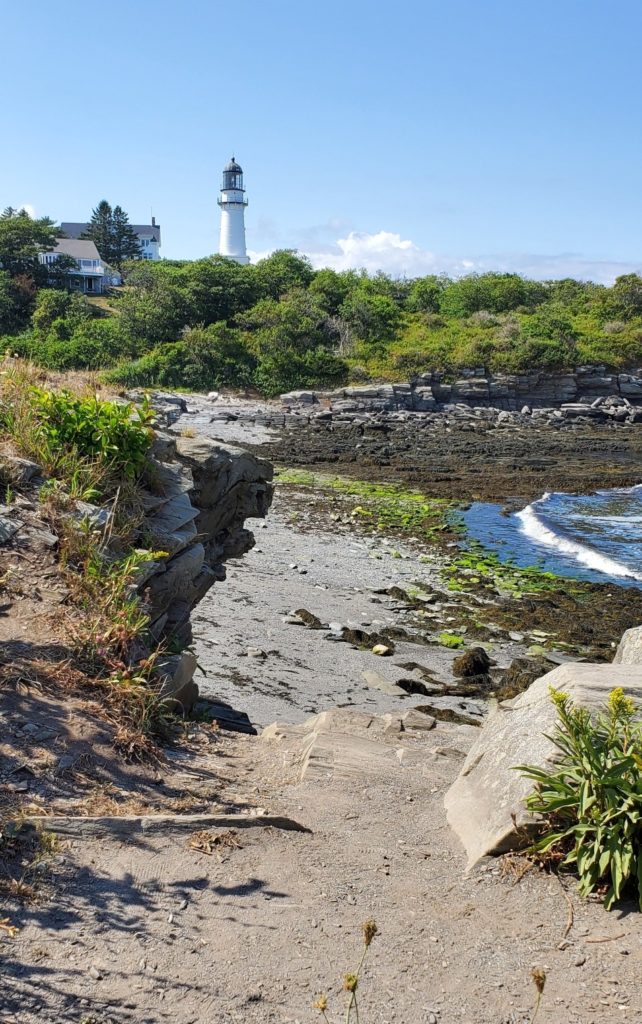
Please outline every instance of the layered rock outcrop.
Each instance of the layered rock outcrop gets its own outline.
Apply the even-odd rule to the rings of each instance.
[[[561,409],[568,416],[587,415],[598,419],[616,415],[616,410],[642,409],[642,369],[631,373],[608,373],[604,367],[578,367],[573,373],[547,373],[536,371],[519,374],[488,374],[482,369],[466,371],[458,380],[447,381],[444,374],[436,372],[423,373],[408,383],[380,384],[348,387],[331,392],[297,391],[282,395],[283,407],[309,409],[320,406],[333,413],[413,411],[418,412],[446,411],[459,405],[513,412],[541,409]],[[608,404],[608,399],[617,399],[615,403]]]
[[[150,634],[163,651],[169,651],[158,660],[159,694],[175,700],[184,708],[190,707],[199,693],[193,679],[196,664],[195,656],[187,648],[192,639],[190,612],[215,582],[225,579],[225,560],[245,554],[254,544],[253,534],[246,526],[247,519],[264,517],[270,507],[273,492],[271,464],[238,448],[226,446],[207,438],[180,436],[158,429],[152,447],[147,482],[137,495],[145,513],[132,532],[134,546],[156,553],[153,561],[144,562],[136,582],[150,620]],[[38,557],[48,556],[55,574],[55,554],[60,539],[40,512],[37,494],[45,478],[40,466],[16,456],[3,455],[0,461],[4,479],[33,490],[28,496],[18,495],[10,506],[0,506],[0,545],[25,548]],[[114,532],[113,510],[76,501],[64,515],[102,531],[107,546],[118,552],[122,543]],[[152,404],[162,425],[170,426],[186,408],[183,398],[170,395],[152,395]]]
[[[159,433],[154,444],[154,468],[159,496],[150,496],[148,509],[141,533],[146,532],[153,548],[167,552],[167,556],[152,564],[141,586],[148,600],[152,630],[157,639],[169,637],[183,645],[191,642],[190,612],[215,582],[225,578],[224,562],[231,557],[238,557],[252,547],[255,538],[245,525],[246,519],[265,517],[272,499],[272,466],[240,449],[225,446],[203,437],[190,437]]]

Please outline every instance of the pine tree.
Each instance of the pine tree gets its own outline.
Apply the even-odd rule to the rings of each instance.
[[[129,223],[128,215],[120,206],[116,206],[113,211],[112,230],[112,265],[120,270],[124,261],[134,259],[139,259],[141,256],[139,240]]]
[[[89,239],[93,241],[102,260],[111,266],[114,258],[113,231],[114,216],[110,205],[104,198],[92,212],[92,216],[86,231],[82,235],[82,239]]]

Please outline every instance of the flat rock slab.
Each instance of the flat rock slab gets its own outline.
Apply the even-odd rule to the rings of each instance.
[[[549,694],[549,687],[568,693],[574,702],[592,710],[602,709],[614,687],[621,687],[642,709],[642,666],[571,663],[559,667],[537,680],[523,693],[513,700],[503,703],[489,715],[467,756],[459,776],[444,797],[449,823],[466,849],[469,868],[485,855],[502,853],[523,846],[535,827],[534,819],[526,812],[524,801],[532,789],[532,782],[513,769],[518,765],[527,764],[542,767],[552,766],[558,750],[546,736],[554,731],[557,715]]]
[[[370,670],[362,671],[362,676],[367,685],[375,688],[387,695],[393,696],[397,696],[401,698],[408,698],[408,692],[392,682],[375,672]]]
[[[342,778],[361,777],[371,778],[373,774],[382,772],[387,773],[400,768],[401,764],[395,748],[365,737],[341,733],[323,732],[312,732],[304,743],[301,758],[301,780],[329,776]]]
[[[276,815],[259,815],[239,814],[217,815],[200,814],[186,815],[158,815],[89,816],[85,817],[59,816],[35,816],[22,819],[30,824],[49,832],[85,839],[107,836],[132,836],[142,834],[157,834],[203,830],[214,828],[237,828],[270,827],[288,831],[309,832],[307,827],[290,818]]]

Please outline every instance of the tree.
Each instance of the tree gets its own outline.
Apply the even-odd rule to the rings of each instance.
[[[342,305],[341,314],[359,340],[372,344],[384,345],[393,340],[401,320],[400,310],[393,299],[383,294],[369,294],[367,290],[360,287],[349,295]]]
[[[255,274],[261,294],[270,298],[277,299],[287,292],[296,287],[308,288],[312,280],[314,272],[308,259],[297,255],[295,250],[277,250],[268,257],[258,262],[254,268]]]
[[[193,327],[186,330],[183,335],[183,343],[186,357],[183,369],[182,385],[199,389],[218,388],[222,386],[245,387],[251,385],[257,361],[245,342],[241,331],[230,328],[223,321],[206,327]]]
[[[642,312],[642,277],[634,273],[619,276],[614,283],[612,290],[613,299],[626,317],[639,316]]]
[[[302,288],[295,288],[278,301],[268,298],[261,300],[245,313],[238,316],[237,323],[253,332],[255,348],[262,354],[294,349],[300,352],[320,346],[327,346],[335,340],[335,333],[330,319],[316,296]]]
[[[118,303],[120,327],[123,339],[131,345],[132,351],[138,353],[164,342],[176,341],[187,322],[186,308],[183,293],[173,285],[160,285],[144,290],[127,290]]]
[[[407,308],[413,312],[420,312],[439,313],[441,296],[448,283],[448,279],[442,276],[429,275],[425,277],[413,280],[410,285],[407,298]]]
[[[141,259],[140,247],[137,236],[130,225],[127,213],[118,205],[112,209],[111,205],[103,198],[92,212],[92,216],[87,228],[81,237],[93,241],[102,259],[109,265],[120,269],[126,260],[136,260]]]
[[[34,329],[41,337],[45,337],[53,327],[54,323],[59,323],[56,335],[59,339],[70,336],[79,326],[84,326],[91,318],[91,310],[84,296],[55,289],[42,289],[37,295],[35,307],[31,318]],[[62,322],[64,328],[59,327]]]
[[[109,203],[103,198],[92,212],[91,218],[86,231],[82,233],[81,237],[93,241],[101,257],[106,263],[111,265],[114,256],[113,239],[113,212]]]
[[[39,254],[53,250],[56,243],[56,231],[53,221],[46,217],[38,219],[31,218],[27,211],[7,207],[0,216],[0,268],[12,277],[26,275],[37,281],[44,281],[46,277],[46,269],[39,261]]]
[[[520,308],[534,306],[546,300],[546,287],[540,283],[528,280],[516,274],[494,272],[483,274],[472,274],[455,281],[450,282],[444,290],[440,299],[440,310],[447,315],[458,317],[466,317],[476,312],[485,311],[495,313],[506,312]]]
[[[171,276],[185,291],[186,302],[189,310],[189,322],[192,326],[232,320],[236,315],[249,309],[257,300],[258,292],[253,267],[238,264],[230,259],[217,256],[191,262]]]
[[[139,241],[134,231],[130,225],[128,215],[118,204],[113,210],[111,229],[111,259],[106,261],[120,270],[124,261],[141,259],[141,254]]]
[[[0,334],[12,334],[20,332],[28,325],[29,318],[35,302],[36,288],[32,278],[25,275],[10,276],[8,272],[0,270]]]

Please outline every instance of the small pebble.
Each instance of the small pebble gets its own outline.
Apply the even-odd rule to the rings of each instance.
[[[574,964],[576,967],[580,967],[584,965],[586,962],[586,956],[583,954],[581,954],[575,959]]]

